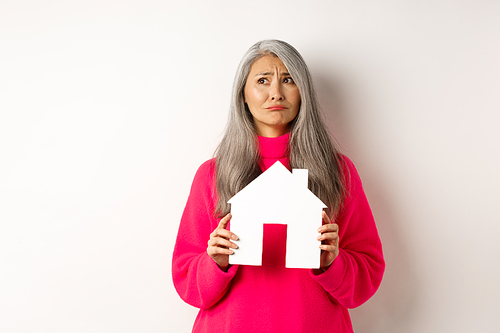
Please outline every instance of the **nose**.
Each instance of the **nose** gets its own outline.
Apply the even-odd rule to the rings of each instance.
[[[270,99],[273,101],[280,101],[284,100],[284,96],[282,92],[282,88],[279,81],[276,81],[271,84],[271,85],[269,93],[270,93]]]

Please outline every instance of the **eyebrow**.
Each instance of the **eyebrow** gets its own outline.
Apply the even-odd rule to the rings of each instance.
[[[261,72],[255,75],[256,76],[267,76],[272,75],[275,73],[271,72]],[[287,72],[285,72],[281,74],[283,75],[281,76],[289,76],[291,75]]]

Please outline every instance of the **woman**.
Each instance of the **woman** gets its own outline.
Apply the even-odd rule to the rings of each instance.
[[[302,57],[291,45],[279,40],[264,40],[253,45],[244,56],[237,71],[233,87],[230,115],[225,135],[217,149],[215,158],[204,163],[197,171],[181,221],[174,251],[172,273],[176,290],[184,301],[200,309],[193,328],[194,332],[353,332],[347,309],[361,305],[374,294],[381,282],[385,266],[380,239],[356,169],[348,158],[337,153],[321,119],[310,74]],[[277,225],[266,226],[262,266],[229,265],[229,257],[237,247],[238,236],[229,231],[230,209],[227,201],[276,161],[280,161],[289,168],[309,169],[309,189],[329,207],[323,214],[323,226],[318,229],[318,238],[321,242],[321,268],[314,270],[284,268],[284,240],[286,236]]]

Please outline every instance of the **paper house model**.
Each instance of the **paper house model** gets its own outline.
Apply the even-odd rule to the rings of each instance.
[[[232,217],[230,223],[230,230],[240,237],[237,243],[239,247],[229,258],[229,264],[253,265],[262,266],[263,234],[264,224],[287,224],[286,268],[320,268],[320,252],[317,229],[322,225],[322,210],[327,206],[308,189],[308,169],[293,169],[291,173],[283,164],[278,161],[229,200]]]

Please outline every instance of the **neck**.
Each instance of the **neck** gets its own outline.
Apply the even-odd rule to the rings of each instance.
[[[281,136],[286,134],[289,133],[289,129],[288,124],[287,124],[280,126],[260,126],[260,125],[256,123],[255,126],[256,131],[258,135],[264,137],[273,138]]]
[[[288,146],[290,134],[288,133],[278,137],[273,138],[269,137],[258,136],[259,146],[260,160],[259,164],[263,172],[264,171],[278,160],[282,163],[288,168],[290,168],[289,157],[289,151]]]

